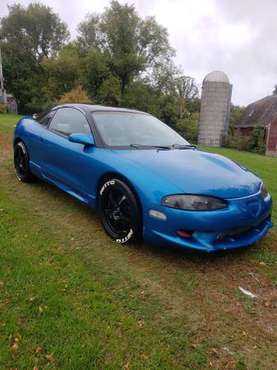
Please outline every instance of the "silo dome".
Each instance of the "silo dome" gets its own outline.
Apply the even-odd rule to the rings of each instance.
[[[204,79],[203,83],[204,82],[219,82],[230,83],[229,80],[228,76],[222,71],[215,71],[208,73]]]

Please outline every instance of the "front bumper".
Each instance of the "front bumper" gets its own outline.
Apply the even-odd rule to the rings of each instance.
[[[198,250],[209,252],[249,246],[264,237],[272,226],[271,217],[272,200],[270,194],[264,199],[260,192],[244,198],[228,199],[228,208],[215,211],[188,211],[173,209],[162,206],[152,207],[166,215],[166,220],[162,220],[151,217],[148,212],[145,218],[144,238],[148,242],[163,245],[173,245],[184,248],[192,248]],[[192,232],[191,237],[184,238],[177,235],[177,230],[183,230]]]

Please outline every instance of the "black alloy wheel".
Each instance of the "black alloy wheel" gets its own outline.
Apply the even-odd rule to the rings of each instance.
[[[138,241],[141,236],[141,214],[138,202],[133,192],[127,184],[121,180],[116,178],[113,178],[106,181],[101,187],[99,194],[99,207],[102,225],[109,236],[117,242],[123,244]]]
[[[29,165],[29,158],[28,153],[26,147],[23,142],[19,142],[15,144],[14,151],[14,165],[16,173],[16,176],[19,181],[26,182],[30,182],[34,180],[34,177],[30,170]]]

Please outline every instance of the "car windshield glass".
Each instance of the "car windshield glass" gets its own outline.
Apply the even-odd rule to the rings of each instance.
[[[105,144],[112,146],[130,146],[138,149],[139,148],[163,146],[182,145],[188,145],[189,143],[171,128],[156,118],[150,115],[142,113],[124,112],[94,112],[93,115],[96,125]]]

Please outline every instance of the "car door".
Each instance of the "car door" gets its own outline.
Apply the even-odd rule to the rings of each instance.
[[[41,171],[41,167],[43,159],[44,150],[43,145],[43,138],[45,134],[48,130],[47,128],[49,123],[55,114],[55,110],[49,112],[38,119],[30,119],[30,123],[28,127],[28,137],[27,135],[28,140],[27,142],[29,155],[30,159],[30,163],[31,171],[40,178],[42,176]]]
[[[50,123],[49,128],[43,137],[43,147],[44,149],[42,169],[44,177],[78,198],[86,203],[90,201],[91,197],[90,193],[94,189],[86,189],[86,180],[87,172],[92,164],[90,153],[95,149],[92,147],[86,147],[82,144],[74,143],[68,140],[69,135],[73,133],[79,133],[92,135],[89,124],[84,114],[77,109],[70,107],[58,108],[58,110]]]

